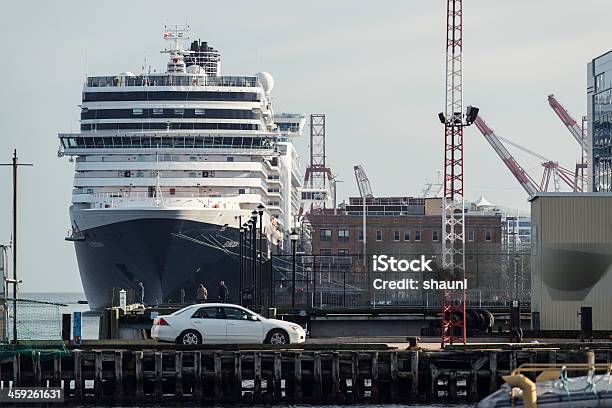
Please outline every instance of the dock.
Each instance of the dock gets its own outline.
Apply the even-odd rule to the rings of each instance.
[[[68,348],[68,353],[49,358],[35,348],[29,354],[17,353],[9,357],[5,351],[0,361],[0,380],[3,385],[62,387],[66,401],[81,403],[108,403],[137,404],[154,401],[159,403],[180,401],[207,404],[231,403],[260,404],[305,402],[312,403],[359,403],[475,402],[495,391],[504,381],[500,378],[524,363],[583,363],[594,356],[595,362],[612,364],[612,343],[608,342],[574,345],[544,344],[451,346],[439,351],[398,349],[381,344],[310,345],[280,348],[272,346],[226,346],[203,347],[166,344],[159,346],[93,342],[81,346]]]

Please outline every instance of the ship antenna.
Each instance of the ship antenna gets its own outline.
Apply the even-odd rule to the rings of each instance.
[[[190,30],[190,26],[186,24],[187,25],[178,25],[169,25],[164,26],[164,32],[163,34],[164,40],[171,42],[171,46],[169,49],[165,49],[160,53],[178,53],[182,54],[189,53],[183,46],[183,43],[190,38],[186,35]]]

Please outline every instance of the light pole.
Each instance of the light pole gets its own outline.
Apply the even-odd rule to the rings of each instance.
[[[254,305],[258,304],[257,303],[257,250],[256,242],[257,236],[257,211],[253,209],[251,218],[252,230],[252,277],[253,297]]]
[[[243,270],[244,274],[243,281],[243,293],[245,290],[248,295],[248,289],[250,286],[249,273],[250,269],[250,265],[249,261],[250,257],[250,248],[249,244],[250,238],[250,228],[251,226],[249,222],[245,222],[243,225],[244,234],[243,237]]]
[[[264,211],[263,211],[265,207],[260,203],[257,207],[259,218],[259,256],[258,260],[259,265],[258,266],[259,270],[258,275],[258,285],[260,292],[260,301],[263,297],[261,292],[262,290],[262,268],[263,256],[262,245],[263,223],[263,215]]]
[[[244,229],[242,225],[240,225],[239,228],[239,275],[240,273],[239,280],[239,305],[243,305],[243,268],[243,247],[244,233]]]
[[[295,309],[295,305],[296,283],[296,244],[299,237],[294,227],[290,234],[290,238],[292,245],[292,308]]]
[[[12,163],[8,164],[6,163],[0,164],[0,166],[12,166],[13,174],[13,240],[12,244],[13,256],[13,279],[9,282],[13,283],[13,344],[18,344],[17,327],[17,308],[18,286],[20,282],[18,279],[18,270],[17,266],[18,260],[18,251],[17,253],[18,243],[17,234],[18,230],[17,226],[18,218],[18,166],[33,166],[33,164],[29,164],[19,163],[18,160],[16,149],[14,149],[14,155],[12,159]]]

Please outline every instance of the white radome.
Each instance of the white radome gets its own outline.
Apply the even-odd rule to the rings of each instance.
[[[186,71],[191,74],[198,75],[205,75],[204,69],[200,66],[195,64],[187,67]]]
[[[136,75],[134,73],[127,71],[120,73],[119,76],[124,77],[135,77]]]
[[[271,74],[267,72],[261,72],[256,74],[256,76],[261,84],[265,92],[268,93],[273,89],[274,85],[274,80]]]

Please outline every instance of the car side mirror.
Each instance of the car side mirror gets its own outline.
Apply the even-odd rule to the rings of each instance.
[[[253,315],[251,315],[250,318],[250,320],[255,321],[259,321],[258,317]]]

